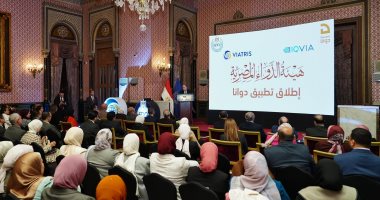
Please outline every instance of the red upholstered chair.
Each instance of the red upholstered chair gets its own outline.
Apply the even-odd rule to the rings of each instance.
[[[144,122],[144,125],[148,127],[148,130],[151,131],[149,132],[153,134],[154,140],[155,141],[157,141],[157,139],[156,124],[153,122]]]
[[[237,161],[242,160],[242,150],[240,141],[225,141],[221,140],[211,139],[211,143],[212,142],[216,144],[218,148],[218,152],[224,155],[230,160],[230,164],[233,165],[237,162]]]
[[[157,124],[158,136],[158,137],[165,132],[169,132],[173,134],[174,134],[174,128],[173,124],[167,124],[157,123],[156,126]]]
[[[321,141],[327,141],[327,138],[316,137],[308,136],[304,136],[304,145],[308,147],[310,155],[311,154],[313,154],[313,150],[314,150],[316,144]]]
[[[261,136],[260,132],[249,131],[245,131],[239,130],[238,133],[244,135],[246,139],[248,146],[248,150],[260,151],[259,150],[259,145],[258,147],[256,143],[261,143]]]
[[[220,140],[220,137],[223,133],[224,135],[224,129],[220,129],[210,128],[208,129],[209,133],[209,138],[211,139],[215,139]]]

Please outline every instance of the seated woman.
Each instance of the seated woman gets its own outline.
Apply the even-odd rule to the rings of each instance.
[[[270,176],[269,177],[269,172],[265,158],[261,153],[254,151],[250,151],[245,155],[243,163],[244,169],[243,175],[237,176],[233,176],[231,180],[230,190],[228,194],[226,194],[226,199],[234,200],[243,199],[259,199],[280,200],[281,198],[280,194],[274,182]]]
[[[201,162],[199,167],[193,167],[189,168],[188,175],[186,179],[187,182],[197,182],[210,189],[215,192],[218,196],[220,200],[223,200],[226,192],[228,192],[229,184],[229,176],[225,173],[217,169],[218,159],[218,149],[215,143],[207,142],[202,145],[200,150]]]
[[[51,176],[43,177],[44,165],[40,154],[36,152],[32,152],[24,155],[19,158],[16,162],[8,182],[8,188],[9,192],[19,199],[41,199],[41,193],[46,187],[51,187],[53,179]]]
[[[81,155],[85,156],[87,149],[82,148],[81,145],[83,140],[83,136],[84,134],[82,129],[77,127],[72,127],[68,130],[67,131],[64,139],[64,143],[67,145],[62,145],[60,149],[60,153],[65,156],[81,154]]]
[[[13,147],[13,143],[10,141],[1,141],[0,144],[0,169],[4,161],[4,158],[8,151]]]
[[[181,124],[178,129],[180,136],[176,141],[176,149],[184,153],[192,159],[190,160],[197,160],[197,159],[199,156],[200,146],[197,140],[196,139],[194,133],[192,136],[191,133],[191,129],[189,125],[185,124]]]
[[[348,147],[345,147],[343,143],[344,135],[344,131],[340,126],[334,125],[332,125],[328,127],[327,134],[328,140],[326,141],[321,141],[316,144],[314,148],[316,150],[327,152],[331,153],[340,154],[347,152]]]
[[[318,163],[316,169],[316,176],[317,186],[310,186],[301,190],[298,194],[297,200],[317,200],[334,199],[354,200],[358,199],[358,197],[356,189],[345,185],[343,185],[343,176],[340,167],[333,160],[327,159],[321,159]]]
[[[40,104],[35,104],[33,108],[32,107],[31,117],[32,121],[34,119],[41,119],[42,114],[44,110],[42,105]]]
[[[119,166],[132,173],[136,178],[138,186],[135,191],[128,191],[131,192],[135,192],[137,197],[138,195],[140,200],[149,200],[148,195],[142,178],[145,176],[150,174],[150,165],[148,159],[140,156],[139,152],[139,148],[140,142],[139,138],[135,133],[130,133],[125,136],[123,143],[123,153],[117,157],[115,162],[115,166]]]
[[[49,163],[55,162],[56,158],[59,154],[59,151],[52,151],[54,146],[56,146],[56,142],[49,142],[47,136],[45,136],[41,138],[38,134],[40,131],[43,124],[42,121],[41,121],[37,119],[33,119],[28,125],[29,130],[23,135],[21,139],[21,143],[30,145],[34,142],[41,146],[45,152],[46,160]]]
[[[10,173],[14,166],[17,160],[22,156],[27,153],[33,152],[33,149],[31,145],[20,144],[11,148],[7,153],[4,158],[3,164],[2,165],[0,169],[0,194],[5,192],[6,190],[7,192],[7,184],[11,173]]]
[[[45,189],[42,193],[42,200],[48,200],[52,199],[57,200],[77,199],[86,200],[95,200],[94,198],[81,193],[77,191],[78,187],[84,179],[87,169],[87,163],[83,156],[79,155],[72,155],[64,157],[57,167],[54,174],[54,178],[53,185],[49,188]]]
[[[162,134],[159,138],[158,145],[158,153],[152,153],[150,160],[151,173],[157,173],[164,177],[173,182],[176,187],[177,191],[177,199],[180,200],[181,198],[178,189],[180,185],[184,184],[188,173],[189,168],[193,166],[199,166],[198,162],[194,161],[190,161],[183,157],[176,157],[172,154],[175,150],[175,142],[176,140],[172,133],[166,133]]]
[[[223,134],[220,136],[221,140],[232,141],[240,141],[242,149],[243,154],[246,154],[248,151],[248,145],[246,139],[244,135],[239,135],[238,132],[238,127],[234,119],[230,118],[228,118],[225,120],[224,129],[224,134]]]
[[[111,148],[112,137],[112,133],[110,129],[101,129],[97,134],[95,140],[95,145],[90,146],[87,151],[86,156],[88,163],[97,168],[102,178],[108,175],[108,170],[114,166],[116,156],[120,153],[119,152]]]
[[[263,146],[265,147],[276,146],[279,144],[279,139],[278,132],[275,132],[277,133],[271,135],[271,136],[268,137]],[[294,130],[292,126],[288,123],[283,123],[276,129],[279,130],[285,127],[286,127],[290,128]],[[296,144],[296,140],[294,137],[293,143]]]
[[[122,179],[117,175],[109,175],[111,176],[107,176],[100,181],[96,189],[96,199],[99,200],[125,200],[127,196],[127,193],[126,186]]]
[[[65,112],[64,113],[63,120],[67,122],[71,123],[72,127],[78,127],[78,123],[74,117],[74,110],[71,108],[67,108]]]

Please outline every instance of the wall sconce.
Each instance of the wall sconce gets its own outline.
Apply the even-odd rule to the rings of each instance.
[[[157,68],[159,71],[160,78],[161,77],[163,72],[164,73],[171,71],[170,70],[171,65],[170,64],[166,64],[165,59],[164,57],[161,62],[160,60],[157,64]]]
[[[28,64],[27,67],[28,71],[30,71],[33,75],[34,79],[36,75],[37,74],[39,73],[42,72],[44,65],[42,64]]]

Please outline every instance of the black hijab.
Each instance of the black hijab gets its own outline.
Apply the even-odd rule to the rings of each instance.
[[[340,168],[336,163],[334,160],[328,159],[320,159],[317,165],[316,172],[316,180],[318,185],[323,188],[328,190],[339,191],[342,189],[343,185],[343,176]]]

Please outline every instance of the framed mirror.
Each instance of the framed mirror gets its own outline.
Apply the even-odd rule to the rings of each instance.
[[[11,90],[11,70],[10,39],[10,14],[8,13],[4,13],[0,12],[0,92],[10,92]]]

